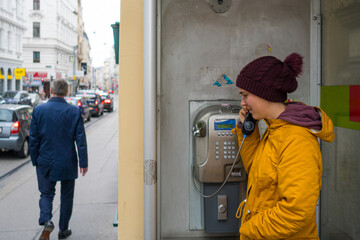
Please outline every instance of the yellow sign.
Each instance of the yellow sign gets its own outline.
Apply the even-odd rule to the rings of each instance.
[[[17,79],[23,76],[25,76],[26,72],[25,68],[15,68],[14,70],[14,74]]]
[[[5,79],[5,75],[1,75],[1,72],[0,74],[0,79]]]
[[[75,76],[74,74],[72,79],[75,80],[76,80],[76,74]]]

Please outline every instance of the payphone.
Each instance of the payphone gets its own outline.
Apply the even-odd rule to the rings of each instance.
[[[245,192],[240,192],[240,189],[246,189],[239,184],[245,185],[247,176],[239,155],[238,157],[238,148],[237,134],[230,131],[237,125],[240,120],[238,113],[240,109],[239,105],[234,105],[227,103],[220,103],[202,107],[196,112],[192,122],[193,148],[193,182],[196,189],[203,198],[204,227],[205,231],[211,233],[238,232],[239,227],[239,223],[235,216],[236,208],[244,196]],[[196,186],[201,185],[202,191]]]

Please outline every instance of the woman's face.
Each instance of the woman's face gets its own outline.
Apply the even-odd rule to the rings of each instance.
[[[240,96],[241,96],[241,106],[249,112],[250,112],[255,120],[258,120],[266,118],[267,114],[267,110],[269,109],[269,101],[268,101],[253,94],[243,89],[239,88],[238,88]]]

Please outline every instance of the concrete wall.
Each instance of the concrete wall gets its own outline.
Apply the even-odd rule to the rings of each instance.
[[[221,99],[238,100],[239,96],[236,87],[232,85],[214,86],[213,83],[217,80],[224,84],[224,79],[220,77],[225,73],[234,83],[241,68],[250,61],[262,55],[271,54],[283,60],[292,52],[297,52],[304,56],[304,66],[302,75],[298,78],[299,86],[297,92],[288,96],[308,103],[310,98],[309,94],[310,82],[310,0],[299,1],[295,0],[242,0],[232,1],[230,9],[226,13],[219,14],[211,10],[208,1],[202,0],[169,0],[162,1],[160,18],[161,34],[160,67],[158,88],[159,108],[158,118],[159,124],[159,158],[160,168],[158,194],[160,233],[161,238],[186,237],[207,236],[201,231],[190,231],[189,196],[190,177],[189,142],[190,133],[189,124],[189,100],[214,100]],[[271,47],[272,53],[266,45]]]

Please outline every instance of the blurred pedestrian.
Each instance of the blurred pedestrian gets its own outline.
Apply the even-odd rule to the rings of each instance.
[[[249,112],[255,120],[263,119],[267,126],[265,133],[260,137],[259,129],[256,123],[255,131],[245,138],[241,152],[241,157],[245,168],[248,174],[247,197],[238,207],[237,217],[241,218],[240,239],[319,239],[316,222],[316,207],[322,183],[322,158],[318,138],[332,143],[334,137],[333,121],[319,108],[308,106],[303,103],[294,101],[286,101],[288,93],[294,92],[298,85],[296,78],[302,71],[303,59],[299,54],[293,53],[283,61],[271,56],[266,56],[256,59],[245,66],[237,77],[236,85],[241,96],[241,104],[240,119],[242,124]],[[241,126],[237,126],[236,130],[240,144],[244,137]]]
[[[41,100],[45,100],[45,92],[43,90],[40,94]]]
[[[80,174],[85,175],[88,170],[88,161],[86,135],[80,110],[78,107],[68,104],[64,99],[68,90],[68,83],[64,80],[56,80],[52,82],[51,90],[52,98],[46,103],[38,106],[34,108],[30,131],[29,149],[32,163],[36,168],[38,184],[38,188],[40,192],[40,201],[39,199],[40,213],[39,224],[44,226],[42,234],[39,240],[48,240],[50,234],[54,228],[52,220],[52,204],[55,193],[55,188],[57,181],[61,181],[61,197],[59,228],[58,239],[64,239],[71,235],[71,231],[69,228],[69,223],[72,212],[75,180],[78,176],[78,163],[80,167]]]

